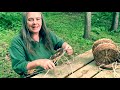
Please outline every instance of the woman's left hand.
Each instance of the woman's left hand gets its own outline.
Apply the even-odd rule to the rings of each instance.
[[[65,51],[66,51],[68,55],[72,55],[73,54],[73,50],[71,46],[67,43],[65,43],[67,42],[63,43],[63,47]]]

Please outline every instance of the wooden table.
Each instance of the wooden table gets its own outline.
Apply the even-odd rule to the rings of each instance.
[[[119,78],[120,76],[120,69],[116,71],[117,73],[116,75],[115,72],[112,70],[101,69],[97,66],[96,66],[92,52],[92,50],[90,50],[86,52],[77,56],[72,60],[69,60],[69,62],[66,62],[66,63],[59,66],[55,66],[57,67],[53,70],[49,70],[44,72],[44,73],[33,76],[32,78]]]

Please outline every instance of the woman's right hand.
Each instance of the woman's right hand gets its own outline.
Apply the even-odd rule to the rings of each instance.
[[[37,60],[35,61],[37,66],[41,66],[42,67],[46,70],[50,69],[54,69],[55,67],[55,65],[51,60],[47,59],[43,59],[41,60]]]

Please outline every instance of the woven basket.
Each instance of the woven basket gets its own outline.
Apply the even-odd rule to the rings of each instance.
[[[107,65],[118,60],[119,55],[119,51],[116,45],[112,43],[102,43],[98,45],[96,46],[98,47],[95,47],[93,52],[94,60],[96,61],[96,65],[100,65],[103,64]]]
[[[92,53],[96,47],[100,44],[105,43],[111,43],[115,44],[115,42],[110,39],[105,38],[101,38],[103,39],[100,39],[94,42],[92,49]]]

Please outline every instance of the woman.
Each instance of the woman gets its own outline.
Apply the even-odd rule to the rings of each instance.
[[[11,43],[10,50],[9,50],[12,63],[12,67],[14,71],[20,75],[22,77],[26,76],[29,69],[30,70],[36,68],[41,68],[41,71],[45,69],[45,70],[50,69],[56,68],[55,67],[55,65],[49,58],[53,55],[54,51],[60,48],[62,48],[66,51],[68,55],[71,55],[73,53],[73,49],[72,48],[69,44],[65,42],[54,34],[52,31],[47,30],[43,17],[41,12],[24,12],[23,15],[23,28],[20,33],[20,34],[15,37],[12,41]]]

